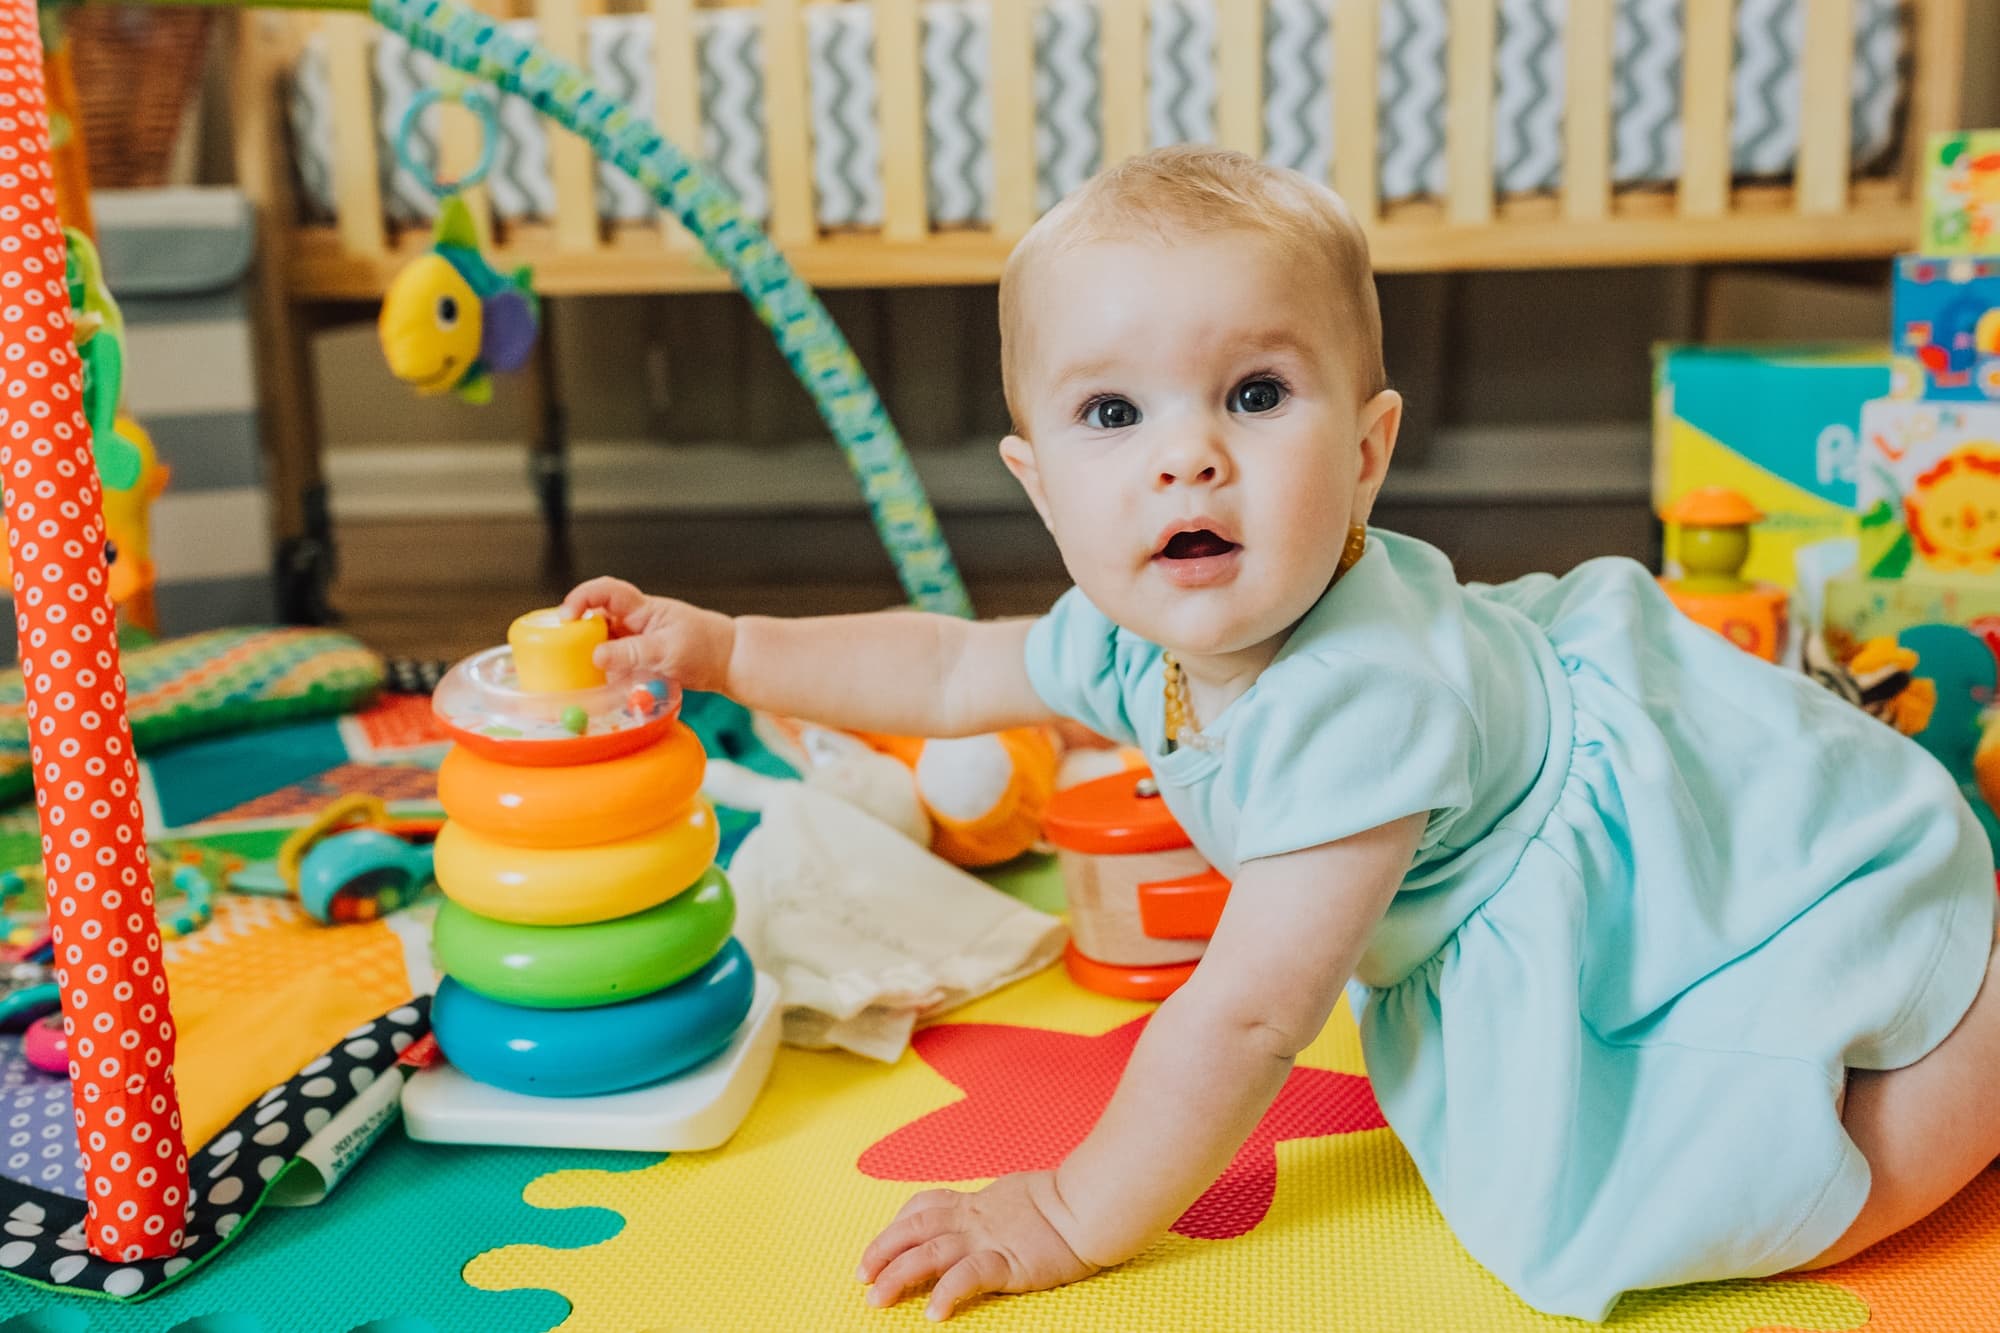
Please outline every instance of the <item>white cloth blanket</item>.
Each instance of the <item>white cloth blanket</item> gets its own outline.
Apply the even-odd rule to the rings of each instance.
[[[781,983],[784,1040],[798,1046],[842,1048],[889,1063],[901,1057],[916,1024],[1049,965],[1059,957],[1067,934],[1062,920],[1031,908],[933,855],[875,817],[805,783],[782,783],[763,792],[762,821],[741,844],[728,872],[738,901],[737,935],[757,965]]]

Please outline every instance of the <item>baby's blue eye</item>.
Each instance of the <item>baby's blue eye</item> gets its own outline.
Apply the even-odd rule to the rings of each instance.
[[[1254,414],[1272,411],[1284,401],[1286,390],[1278,381],[1268,378],[1258,378],[1247,381],[1232,391],[1229,402],[1229,410]]]
[[[1116,430],[1132,427],[1139,423],[1141,416],[1139,409],[1128,400],[1117,397],[1105,397],[1094,400],[1086,406],[1083,416],[1085,423],[1095,428]]]

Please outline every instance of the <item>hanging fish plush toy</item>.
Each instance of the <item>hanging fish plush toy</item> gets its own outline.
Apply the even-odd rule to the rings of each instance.
[[[456,195],[442,199],[431,250],[404,268],[389,287],[379,316],[380,343],[392,373],[424,396],[451,392],[468,402],[485,403],[492,398],[492,373],[517,371],[528,362],[538,335],[539,303],[530,286],[527,267],[503,276],[489,265],[479,251],[471,214]]]

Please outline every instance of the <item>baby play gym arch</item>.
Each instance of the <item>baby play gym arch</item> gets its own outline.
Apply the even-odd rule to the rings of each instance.
[[[71,326],[35,0],[0,0],[0,457],[55,960],[72,1047],[71,1075],[89,1208],[86,1239],[92,1253],[115,1261],[165,1257],[182,1249],[189,1183],[173,1076],[174,1031],[153,908],[138,779],[106,577],[101,489],[82,406],[81,369]],[[969,603],[924,491],[871,383],[818,299],[731,196],[641,117],[601,93],[579,70],[450,0],[301,0],[301,7],[360,10],[447,66],[522,97],[629,175],[684,224],[749,299],[817,404],[849,461],[908,596],[927,609],[969,615]]]

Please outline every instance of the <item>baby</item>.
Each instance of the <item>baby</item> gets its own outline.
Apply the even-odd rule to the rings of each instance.
[[[999,449],[1053,535],[1076,585],[1039,621],[980,624],[910,612],[799,620],[733,619],[601,579],[572,591],[566,610],[609,618],[606,666],[649,668],[755,706],[867,731],[951,737],[1065,717],[1146,751],[1170,809],[1234,888],[1206,955],[1186,985],[1157,1009],[1097,1127],[1057,1169],[916,1195],[863,1253],[859,1274],[881,1306],[928,1284],[933,1318],[977,1295],[1069,1283],[1136,1255],[1170,1226],[1229,1164],[1352,979],[1374,1093],[1459,1239],[1473,1256],[1542,1311],[1601,1320],[1624,1291],[1830,1264],[1926,1216],[2000,1155],[2000,981],[1994,980],[1995,866],[1979,826],[1941,766],[1880,722],[1680,617],[1640,565],[1615,559],[1497,587],[1462,586],[1435,548],[1366,524],[1393,452],[1403,405],[1384,377],[1376,297],[1364,237],[1333,193],[1236,153],[1179,147],[1112,167],[1041,219],[1010,258],[1001,285],[1004,383],[1016,430]]]

